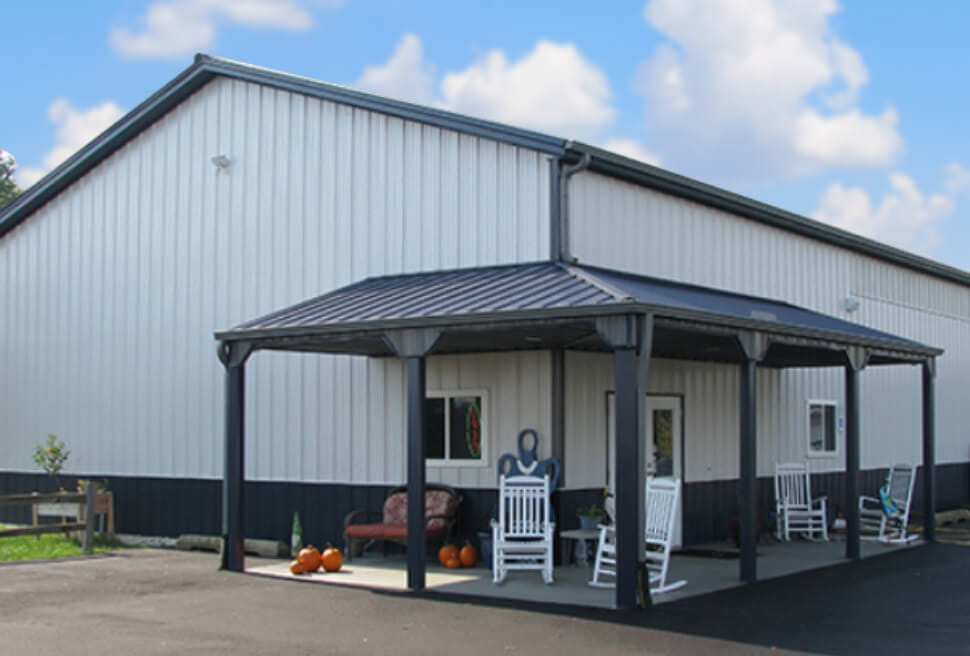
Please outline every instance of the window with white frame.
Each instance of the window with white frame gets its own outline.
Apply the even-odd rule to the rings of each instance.
[[[425,402],[426,424],[425,443],[426,459],[434,462],[462,465],[476,465],[485,463],[486,427],[485,417],[486,395],[484,391],[462,390],[458,391],[429,391]]]
[[[834,455],[837,451],[837,405],[836,401],[818,400],[809,400],[808,405],[808,454],[817,456]]]

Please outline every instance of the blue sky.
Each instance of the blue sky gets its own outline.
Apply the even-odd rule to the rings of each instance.
[[[965,129],[970,110],[970,3],[953,0],[842,0],[616,0],[611,2],[334,0],[104,0],[93,3],[10,3],[4,9],[5,80],[0,107],[0,147],[17,156],[19,184],[26,187],[191,64],[193,52],[205,52],[590,142],[969,270],[970,263],[970,130]]]

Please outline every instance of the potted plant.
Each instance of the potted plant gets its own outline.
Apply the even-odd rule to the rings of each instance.
[[[579,506],[576,511],[580,526],[580,530],[594,531],[602,521],[603,517],[603,510],[601,506],[597,504],[591,504],[587,506]]]

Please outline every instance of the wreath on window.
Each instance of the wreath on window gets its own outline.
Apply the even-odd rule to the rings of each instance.
[[[472,402],[469,406],[466,412],[465,423],[465,441],[470,455],[474,458],[479,458],[481,455],[481,439],[480,408],[476,402]]]

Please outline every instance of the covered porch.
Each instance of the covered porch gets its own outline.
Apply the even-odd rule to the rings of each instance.
[[[760,569],[771,566],[755,547],[758,506],[756,459],[757,368],[840,367],[845,371],[846,499],[859,497],[859,378],[866,366],[917,364],[922,370],[924,508],[934,508],[933,381],[937,349],[788,304],[650,278],[555,262],[371,278],[217,334],[220,358],[226,368],[226,465],[223,500],[223,568],[243,572],[243,459],[245,362],[258,349],[403,358],[407,373],[407,482],[410,507],[422,507],[426,474],[425,433],[426,360],[429,355],[530,350],[550,351],[553,359],[551,452],[554,457],[568,460],[563,435],[563,355],[566,350],[612,352],[615,399],[615,453],[611,454],[617,498],[625,500],[617,506],[617,588],[599,592],[610,599],[609,607],[626,608],[637,604],[636,572],[643,557],[643,394],[651,357],[736,364],[738,369],[740,557],[727,563],[735,583],[757,581]],[[431,589],[424,554],[423,516],[409,513],[406,589]],[[846,540],[836,548],[845,559],[862,557],[857,508],[846,505]],[[933,541],[935,528],[930,520],[924,527],[924,538]],[[690,587],[699,591],[703,583],[695,578]]]

